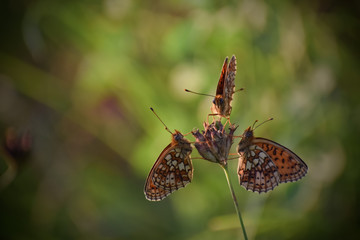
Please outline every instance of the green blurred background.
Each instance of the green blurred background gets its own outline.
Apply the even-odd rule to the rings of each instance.
[[[148,108],[153,107],[170,129],[177,129],[184,133],[200,127],[210,111],[211,98],[185,93],[184,88],[214,95],[223,60],[227,56],[236,55],[238,66],[236,86],[247,89],[234,95],[232,122],[239,124],[238,135],[255,120],[276,119],[256,129],[256,135],[272,139],[294,150],[309,166],[308,176],[298,182],[281,185],[271,192],[263,195],[248,192],[235,183],[236,193],[250,239],[354,239],[359,236],[360,156],[359,152],[360,114],[359,93],[360,85],[359,4],[354,1],[273,1],[173,1],[89,0],[85,1],[7,0],[0,2],[0,133],[2,144],[0,155],[0,239],[234,239],[242,237],[240,227],[222,169],[206,161],[194,159],[194,178],[191,184],[160,202],[149,202],[144,198],[143,187],[149,170],[171,137]],[[231,179],[237,184],[237,160],[230,162]],[[191,156],[200,157],[195,150]]]

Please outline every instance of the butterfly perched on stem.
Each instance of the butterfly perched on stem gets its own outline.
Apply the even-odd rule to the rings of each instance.
[[[166,130],[172,134],[172,141],[161,153],[150,171],[145,184],[144,193],[147,200],[152,201],[161,201],[170,194],[175,191],[186,186],[186,185],[192,181],[193,175],[193,168],[190,154],[193,151],[190,143],[179,131],[175,130],[175,134],[171,132],[156,114],[152,108],[151,109],[154,113],[164,125]]]
[[[235,87],[236,65],[236,58],[234,54],[231,59],[228,65],[228,57],[225,58],[221,72],[217,87],[215,96],[213,95],[200,93],[185,89],[186,92],[190,92],[195,94],[207,96],[214,97],[213,103],[211,109],[212,114],[208,114],[213,116],[217,115],[229,119],[231,112],[232,108],[231,103],[235,92],[243,90],[243,87],[235,91]]]
[[[230,116],[232,108],[231,104],[235,90],[236,63],[236,58],[234,54],[231,59],[228,65],[228,57],[225,58],[220,76],[216,91],[216,93],[211,110],[214,115],[219,115],[227,118]]]
[[[271,140],[254,136],[254,128],[250,126],[244,132],[237,148],[239,156],[238,173],[240,184],[247,190],[260,193],[272,190],[281,183],[292,182],[299,180],[306,175],[308,168],[304,161],[293,152],[287,148]]]

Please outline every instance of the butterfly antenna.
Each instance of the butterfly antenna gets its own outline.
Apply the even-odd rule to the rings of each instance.
[[[235,89],[234,93],[237,92],[239,92],[245,90],[245,88],[241,88],[236,90]]]
[[[254,129],[255,124],[259,121],[257,120],[255,120],[251,128],[253,131]]]
[[[200,95],[211,97],[216,97],[213,95],[207,94],[199,93],[186,89],[184,89],[185,91],[191,93],[195,94]]]
[[[261,123],[254,128],[253,129],[254,130],[263,124],[274,119],[275,118],[270,118],[266,120]],[[255,124],[257,121],[254,123]],[[252,126],[254,127],[254,125]]]
[[[160,118],[156,113],[152,107],[150,107],[150,109],[156,116],[165,127],[165,131],[166,130],[171,134],[173,134],[166,125]]]

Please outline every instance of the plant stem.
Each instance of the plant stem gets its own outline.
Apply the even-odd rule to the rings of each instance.
[[[226,178],[228,183],[229,188],[232,196],[236,211],[238,215],[241,225],[244,237],[245,240],[247,240],[248,239],[244,225],[239,208],[236,196],[231,182],[229,177],[228,172],[227,163],[224,165],[220,164],[220,165],[223,169],[225,173]]]

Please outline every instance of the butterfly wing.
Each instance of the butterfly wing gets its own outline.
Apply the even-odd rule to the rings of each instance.
[[[228,57],[226,57],[224,61],[224,62],[220,76],[217,87],[216,92],[215,98],[214,98],[212,107],[211,108],[212,113],[217,115],[221,115],[224,116],[225,103],[224,98],[224,86],[226,79],[228,67]]]
[[[239,180],[241,185],[248,190],[255,192],[266,192],[274,189],[278,184],[283,183],[297,181],[306,175],[308,167],[297,155],[287,148],[277,143],[267,139],[261,138],[254,138],[250,146],[244,152],[238,153],[240,154],[238,170]]]
[[[232,109],[231,104],[231,103],[233,99],[233,95],[235,91],[235,86],[236,66],[236,57],[233,55],[231,59],[228,67],[224,85],[223,95],[224,101],[224,115],[226,116],[230,115]]]
[[[182,149],[179,144],[175,144],[171,143],[162,152],[153,166],[150,172],[146,182],[144,192],[147,199],[151,201],[159,201],[163,199],[174,191],[184,187],[191,182],[193,175],[193,171],[192,162],[190,156],[191,151]]]
[[[280,183],[293,182],[298,180],[305,176],[307,172],[308,168],[304,161],[293,152],[289,149],[275,142],[268,139],[262,138],[256,138],[255,138],[252,143],[264,150],[271,158],[271,159],[278,169],[279,174],[280,178]]]
[[[280,182],[280,176],[277,168],[267,153],[262,149],[256,145],[250,145],[244,152],[240,152],[239,162],[238,169],[239,180],[241,185],[247,190],[260,193],[269,191],[274,189]]]
[[[145,185],[145,189],[144,191],[146,199],[150,201],[160,201],[167,197],[167,196],[171,194],[171,191],[167,189],[160,188],[154,184],[154,183],[151,177],[148,177],[148,178]]]
[[[224,89],[224,85],[226,80],[228,65],[228,57],[226,57],[223,64],[222,69],[218,83],[216,93],[216,95],[223,95]]]
[[[216,94],[215,98],[213,102],[214,103],[212,109],[213,114],[218,114],[226,117],[230,116],[232,108],[231,104],[235,90],[236,63],[236,58],[233,54],[229,64],[228,63],[228,58],[225,59],[222,69],[217,87]]]

